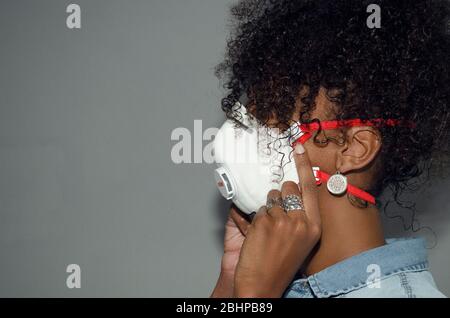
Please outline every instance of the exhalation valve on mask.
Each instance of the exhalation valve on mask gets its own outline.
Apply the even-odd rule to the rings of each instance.
[[[282,133],[277,128],[269,128],[260,124],[252,115],[247,113],[246,108],[238,102],[235,107],[237,107],[238,119],[243,125],[240,125],[231,119],[227,119],[216,135],[214,143],[214,151],[215,161],[219,167],[215,171],[215,179],[220,192],[227,200],[231,200],[243,212],[249,214],[257,211],[262,206],[266,204],[267,193],[273,189],[280,189],[283,182],[288,181],[299,182],[293,155],[291,144],[302,135],[298,122]]]

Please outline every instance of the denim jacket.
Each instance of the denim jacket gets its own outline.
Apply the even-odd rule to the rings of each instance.
[[[437,288],[428,267],[427,253],[424,240],[419,238],[411,239],[386,239],[386,245],[366,251],[342,261],[308,277],[299,279],[292,282],[285,292],[284,297],[289,298],[316,298],[339,297],[375,298],[379,297],[390,298],[445,297]]]

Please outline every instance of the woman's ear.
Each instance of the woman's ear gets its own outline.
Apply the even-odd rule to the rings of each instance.
[[[381,138],[378,131],[371,127],[352,127],[347,130],[346,137],[346,145],[339,150],[336,164],[337,164],[336,170],[342,173],[346,173],[355,170],[359,170],[369,166],[376,157],[381,148]]]

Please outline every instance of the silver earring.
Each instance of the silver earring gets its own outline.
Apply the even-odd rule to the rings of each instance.
[[[330,176],[330,177],[327,182],[327,188],[330,193],[334,195],[340,195],[344,194],[347,190],[348,185],[347,178],[338,171],[334,175]]]

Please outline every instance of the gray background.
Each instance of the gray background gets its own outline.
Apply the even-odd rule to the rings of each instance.
[[[222,58],[227,32],[227,8],[231,0],[77,1],[82,10],[82,30],[69,30],[66,26],[66,7],[70,2],[55,0],[27,1],[1,1],[0,25],[0,297],[40,296],[87,297],[93,296],[194,297],[208,296],[215,282],[219,269],[226,204],[219,196],[212,180],[213,165],[204,164],[173,164],[170,155],[174,142],[170,138],[173,129],[184,126],[193,132],[195,119],[203,119],[203,129],[219,126],[224,119],[218,105],[223,92],[212,68]],[[436,182],[418,195],[421,225],[431,226],[437,235],[437,246],[430,250],[432,270],[441,290],[450,296],[449,257],[450,238],[448,230],[450,201],[447,194],[450,184],[449,180]],[[65,266],[73,263],[79,264],[82,270],[81,289],[67,289]],[[411,235],[401,232],[401,221],[393,218],[387,225],[387,235]]]

